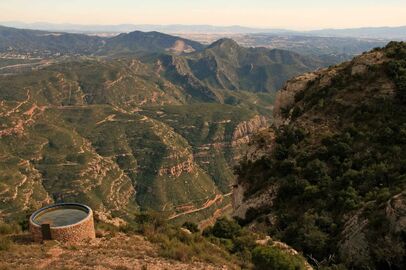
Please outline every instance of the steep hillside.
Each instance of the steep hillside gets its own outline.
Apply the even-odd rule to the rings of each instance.
[[[11,28],[9,27],[0,26],[0,53],[23,54],[29,54],[38,57],[53,57],[61,55],[105,55],[114,56],[132,54],[171,53],[176,54],[189,53],[202,50],[204,46],[197,42],[182,38],[157,32],[146,32],[136,31],[129,33],[124,33],[111,38],[106,38],[81,34],[73,34],[61,32],[52,32]]]
[[[202,104],[198,105],[189,105],[185,106],[180,109],[175,106],[167,106],[158,108],[152,107],[145,108],[142,114],[155,119],[161,121],[174,128],[174,130],[187,140],[192,147],[195,159],[199,164],[203,168],[210,174],[219,188],[225,193],[230,192],[230,179],[234,178],[229,165],[237,162],[241,154],[245,149],[250,136],[256,131],[268,126],[268,122],[266,117],[259,115],[250,110],[227,105],[209,104]]]
[[[267,231],[272,237],[278,238],[304,253],[318,267],[331,267],[339,265],[353,269],[405,269],[406,197],[406,150],[405,146],[406,118],[405,96],[406,90],[406,44],[393,42],[382,49],[378,49],[355,58],[351,61],[337,66],[300,76],[288,82],[278,94],[275,104],[273,128],[258,135],[249,155],[236,170],[239,177],[234,192],[235,213],[245,224],[250,223],[258,229]]]
[[[75,54],[91,54],[99,49],[99,47],[103,45],[103,38],[95,37],[79,34],[73,34],[57,32],[51,32],[32,30],[17,29],[8,27],[0,26],[0,52],[34,53],[43,55],[64,54],[68,53]]]
[[[106,40],[106,44],[102,50],[101,54],[115,54],[138,53],[161,53],[168,52],[178,54],[195,52],[196,51],[201,51],[204,47],[203,45],[197,42],[157,32],[147,32],[136,31],[129,33],[124,33],[112,38]]]
[[[67,45],[66,56],[33,60],[18,53],[17,47],[11,50],[13,58],[7,58],[0,71],[0,157],[1,194],[0,203],[1,215],[17,215],[51,202],[68,201],[81,201],[93,207],[97,215],[112,219],[116,217],[129,218],[139,209],[153,209],[178,222],[190,219],[209,224],[217,217],[230,210],[230,188],[235,179],[231,169],[244,151],[253,133],[268,126],[272,110],[273,90],[295,74],[322,66],[320,61],[286,51],[242,48],[232,40],[221,40],[204,49],[199,43],[155,32],[147,33],[135,32],[108,39],[71,35],[90,46],[101,40],[102,45],[71,57],[77,48],[75,44],[63,41],[63,33],[54,34],[45,32],[11,29],[6,28],[5,35],[14,46],[27,42],[27,50],[58,51],[60,43]],[[56,48],[45,47],[54,43]],[[50,37],[58,37],[50,43]]]
[[[328,65],[329,64],[316,58],[302,56],[292,52],[281,50],[271,50],[264,48],[245,48],[240,46],[234,41],[230,39],[222,39],[207,47],[204,51],[180,57],[174,56],[166,56],[161,58],[160,63],[163,65],[166,77],[173,81],[179,81],[193,85],[192,91],[200,93],[203,99],[209,100],[218,99],[217,89],[226,89],[234,91],[239,90],[244,90],[254,92],[273,92],[282,87],[287,80],[298,74],[309,71]]]
[[[129,218],[139,209],[153,209],[172,219],[180,220],[189,219],[198,221],[211,219],[216,210],[230,210],[230,184],[235,180],[231,170],[251,134],[267,125],[267,119],[263,115],[270,110],[270,103],[252,94],[240,92],[234,94],[234,106],[220,103],[197,103],[198,98],[184,90],[183,85],[175,85],[156,72],[155,66],[143,63],[136,59],[104,60],[89,58],[80,58],[75,61],[65,61],[32,71],[3,76],[0,85],[1,104],[0,109],[0,167],[1,216],[18,215],[54,201],[82,201],[93,207],[99,217],[111,218],[116,217]]]
[[[206,47],[197,42],[182,38],[156,32],[143,32],[137,31],[123,34],[110,38],[95,37],[84,35],[17,29],[5,27],[0,27],[0,74],[10,74],[16,72],[35,70],[56,62],[63,62],[70,58],[77,60],[78,57],[94,56],[114,58],[130,58],[136,56],[146,63],[153,63],[157,74],[164,77],[174,84],[181,86],[191,95],[203,102],[213,102],[227,103],[234,102],[235,94],[224,94],[224,90],[229,90],[233,92],[244,91],[266,93],[274,92],[283,86],[285,81],[299,74],[332,64],[338,61],[315,56],[303,56],[293,52],[275,49],[271,50],[264,48],[247,48],[239,46],[236,42],[230,39],[221,39]]]

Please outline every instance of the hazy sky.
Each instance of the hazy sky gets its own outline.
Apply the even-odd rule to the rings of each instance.
[[[61,23],[92,24],[119,24],[123,23],[142,24],[200,24],[223,25],[239,25],[263,27],[301,29],[358,27],[365,26],[395,26],[406,25],[406,0],[276,0],[124,0],[0,0],[0,21],[46,22]]]

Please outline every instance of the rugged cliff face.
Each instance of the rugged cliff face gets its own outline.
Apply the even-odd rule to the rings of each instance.
[[[351,268],[402,269],[405,265],[405,253],[404,238],[405,232],[404,207],[405,173],[405,143],[404,139],[406,115],[404,99],[406,75],[404,71],[406,56],[406,47],[404,43],[390,43],[387,47],[364,54],[347,63],[303,75],[289,81],[277,96],[274,112],[274,126],[267,132],[263,132],[254,140],[249,153],[237,169],[238,182],[234,189],[235,214],[245,223],[255,224],[258,229],[263,229],[307,255],[314,264],[320,267],[340,264]]]
[[[404,256],[404,233],[406,230],[406,193],[404,192],[391,197],[386,204],[381,207],[377,213],[373,213],[376,217],[371,217],[366,207],[355,213],[345,222],[341,240],[339,244],[339,255],[341,259],[351,262],[352,267],[359,268],[368,264],[375,259],[374,256],[385,256],[388,261],[395,262],[390,264],[398,265],[402,263],[402,256]],[[386,235],[384,240],[379,238],[377,231]],[[379,267],[386,267],[383,263]]]
[[[238,146],[249,143],[252,136],[254,134],[267,127],[268,127],[269,121],[265,116],[256,115],[255,117],[247,121],[245,121],[237,125],[233,133],[232,140],[232,146]]]

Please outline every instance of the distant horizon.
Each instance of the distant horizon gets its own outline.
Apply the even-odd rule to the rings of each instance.
[[[98,0],[3,0],[0,4],[0,21],[24,21],[28,23],[47,22],[54,24],[109,25],[121,25],[125,24],[144,25],[195,25],[230,26],[242,26],[252,28],[288,29],[298,31],[307,31],[319,29],[340,29],[374,27],[396,27],[406,25],[406,2],[402,0],[388,0],[384,2],[377,0],[344,0],[336,1],[310,0],[306,1],[294,0],[275,1],[263,0],[253,0],[249,1],[239,0],[230,1],[226,0],[207,0],[203,1],[177,0],[168,1],[160,0],[149,0],[148,2],[139,0],[118,0],[114,1]]]
[[[172,26],[199,27],[227,28],[243,28],[257,30],[281,30],[303,32],[308,32],[322,30],[349,30],[354,29],[377,28],[397,28],[406,27],[406,23],[399,25],[389,25],[367,26],[341,27],[316,28],[308,29],[283,28],[270,26],[267,27],[263,26],[240,25],[236,24],[232,25],[205,24],[191,24],[175,23],[165,24],[143,23],[135,23],[127,22],[111,24],[91,23],[60,22],[40,21],[25,21],[19,20],[1,21],[0,19],[0,25],[4,26],[13,25],[31,25],[31,26],[44,24],[43,25],[63,26],[90,27],[101,27],[106,26],[110,27],[127,26],[153,26],[168,27]]]

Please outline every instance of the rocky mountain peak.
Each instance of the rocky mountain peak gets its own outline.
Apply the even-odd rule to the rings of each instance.
[[[221,50],[230,49],[235,49],[240,47],[238,43],[232,39],[228,38],[223,38],[221,39],[220,39],[211,44],[208,48],[211,49],[223,49]]]

